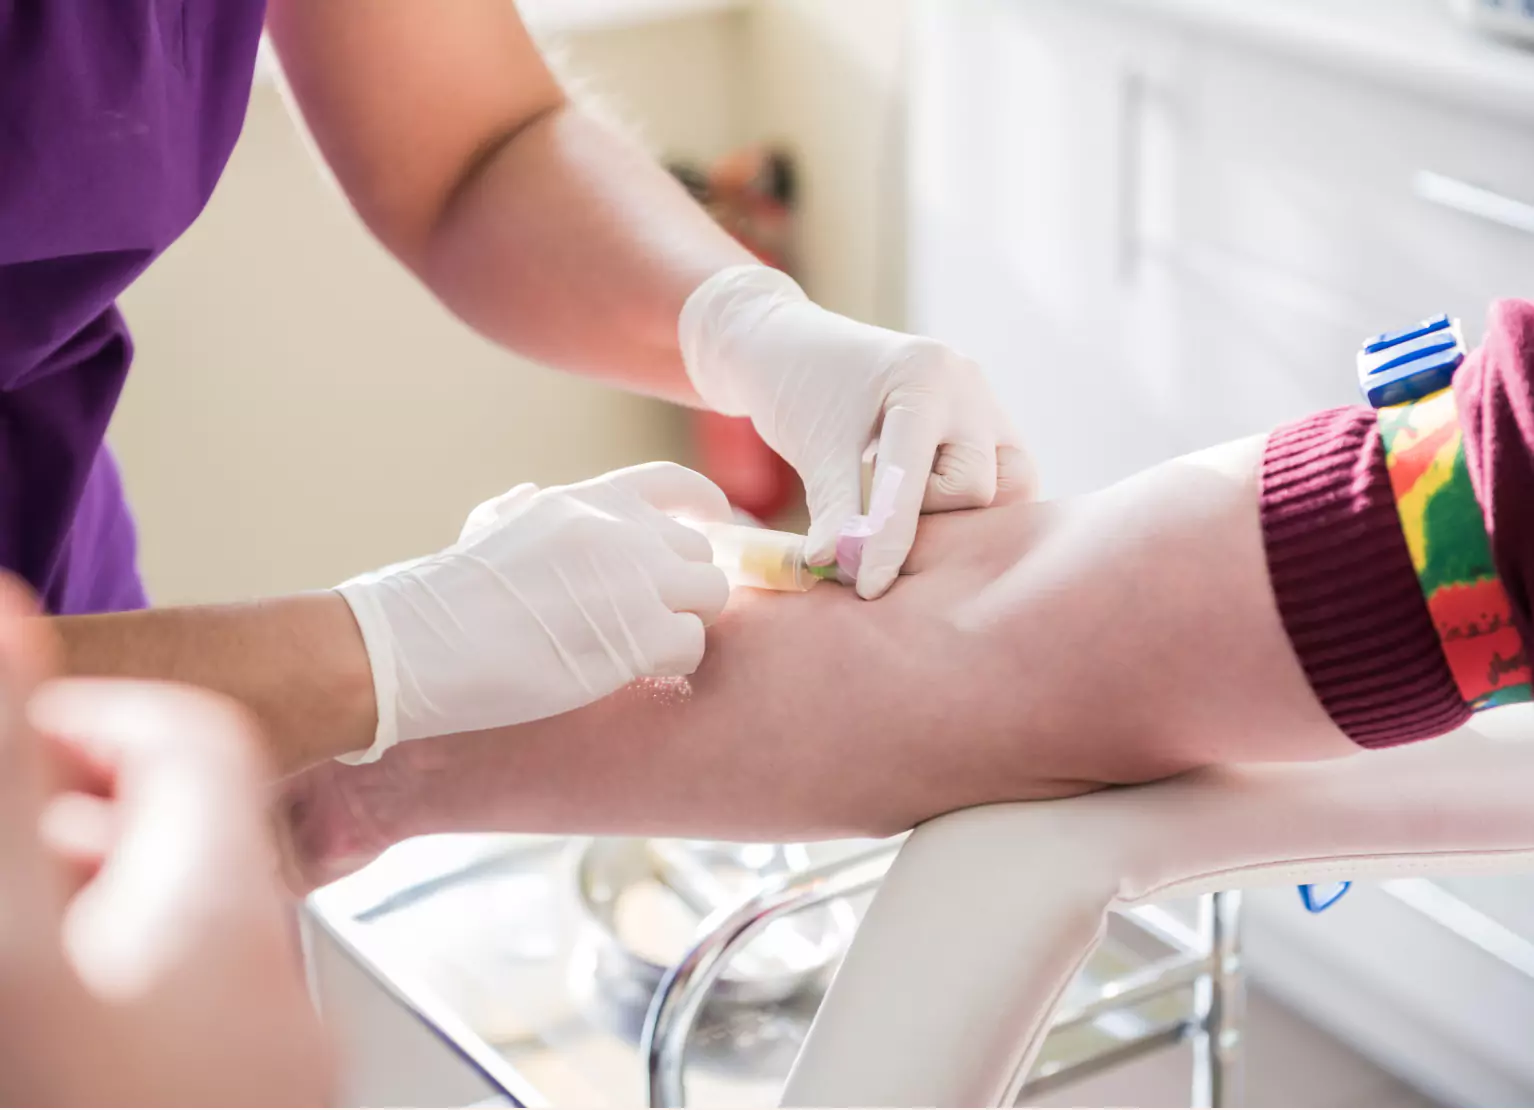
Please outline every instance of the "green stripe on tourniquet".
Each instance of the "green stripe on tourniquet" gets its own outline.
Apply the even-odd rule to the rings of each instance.
[[[1420,401],[1379,410],[1377,420],[1403,537],[1445,659],[1462,699],[1473,710],[1534,699],[1528,658],[1506,589],[1498,574],[1482,510],[1471,479],[1453,390],[1444,390]]]

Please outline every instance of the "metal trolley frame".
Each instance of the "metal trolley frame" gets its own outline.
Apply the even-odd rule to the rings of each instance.
[[[1192,1010],[1094,1056],[1064,1067],[1044,1066],[1013,1079],[1007,1104],[1053,1090],[1157,1050],[1187,1041],[1194,1051],[1190,1106],[1213,1107],[1240,1105],[1244,985],[1239,944],[1240,893],[1230,892],[1201,896],[1193,927],[1158,906],[1137,907],[1127,912],[1134,925],[1167,946],[1171,954],[1098,986],[1094,996],[1063,1009],[1052,1017],[1052,1033],[1077,1028],[1109,1014],[1192,988]],[[685,1059],[688,1040],[712,988],[736,954],[771,923],[818,906],[874,891],[894,859],[897,849],[883,846],[845,859],[783,875],[735,907],[722,910],[706,923],[701,937],[660,983],[645,1023],[641,1051],[646,1063],[648,1105],[655,1107],[686,1106]]]

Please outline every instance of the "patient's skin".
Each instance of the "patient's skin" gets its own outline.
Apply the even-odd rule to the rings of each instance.
[[[523,726],[399,746],[373,767],[320,769],[293,790],[298,859],[312,881],[356,865],[390,842],[416,833],[491,830],[792,840],[896,833],[941,812],[981,803],[1054,797],[1157,778],[1211,762],[1329,758],[1357,751],[1318,706],[1289,648],[1268,584],[1256,502],[1262,441],[1255,438],[1164,465],[1099,494],[1056,504],[1000,504],[992,509],[926,518],[905,578],[874,604],[830,585],[799,596],[740,591],[711,635],[708,655],[692,681],[636,686],[572,714]]]

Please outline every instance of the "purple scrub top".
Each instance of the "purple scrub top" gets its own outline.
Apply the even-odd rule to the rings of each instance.
[[[238,137],[248,103],[265,0],[0,0],[0,564],[32,583],[53,613],[82,613],[141,607],[146,603],[136,568],[134,529],[117,472],[102,439],[131,363],[132,343],[114,299],[193,222],[206,203]]]

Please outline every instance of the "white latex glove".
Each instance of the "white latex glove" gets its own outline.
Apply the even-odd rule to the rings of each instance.
[[[862,462],[871,443],[878,447],[873,489],[887,468],[899,467],[904,473],[888,522],[864,543],[856,590],[863,598],[878,598],[894,582],[914,541],[919,513],[986,507],[1002,486],[1032,485],[1031,468],[1017,436],[978,366],[937,342],[856,322],[815,305],[789,276],[763,265],[742,265],[716,273],[690,296],[679,319],[679,340],[687,373],[703,401],[724,414],[749,417],[765,441],[800,472],[812,520],[806,556],[817,566],[831,563],[839,531],[862,509]]]
[[[378,710],[378,733],[371,749],[341,759],[368,763],[397,742],[514,724],[561,714],[601,698],[640,678],[690,675],[704,652],[704,627],[715,620],[728,600],[729,586],[704,536],[667,515],[674,512],[705,521],[731,519],[724,494],[704,477],[673,463],[655,463],[621,470],[581,483],[541,490],[525,484],[474,509],[457,544],[436,555],[366,575],[338,587],[357,619],[372,667]]]

